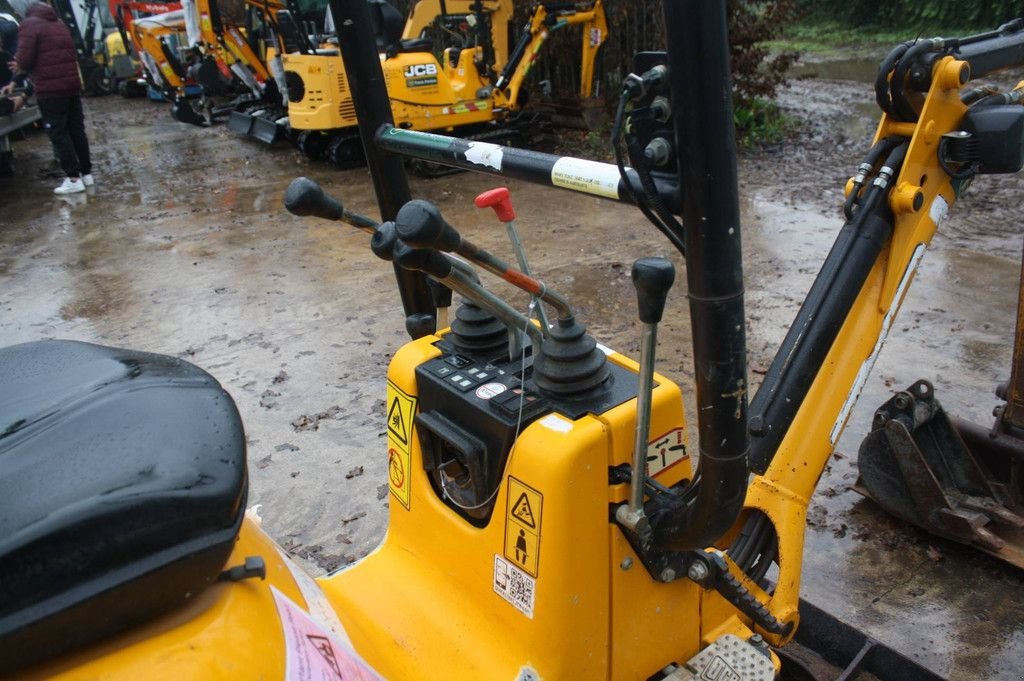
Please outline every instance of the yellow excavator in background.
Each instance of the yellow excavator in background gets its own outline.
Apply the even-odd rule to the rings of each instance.
[[[178,93],[184,93],[188,85],[186,70],[182,60],[182,50],[187,44],[184,10],[178,9],[172,11],[136,19],[131,24],[129,28],[132,44],[137,46],[139,58],[143,65],[146,79],[153,88],[172,99]]]
[[[320,22],[327,8],[324,0],[245,0],[241,5],[245,13],[244,26],[238,16],[229,21],[216,0],[185,0],[183,4],[191,44],[199,55],[192,69],[193,77],[203,86],[203,94],[196,103],[198,108],[182,98],[177,99],[172,113],[176,119],[205,126],[228,115],[231,128],[271,143],[279,135],[286,110],[286,83],[280,54],[289,51],[303,52],[312,49],[312,43],[305,26],[305,18],[319,16]]]
[[[592,96],[596,55],[608,32],[602,0],[591,3],[534,4],[529,22],[511,53],[507,44],[513,9],[512,0],[455,0],[445,3],[429,0],[415,4],[403,29],[399,13],[384,0],[371,0],[370,7],[395,124],[402,129],[458,131],[459,135],[506,145],[527,146],[536,141],[544,129],[539,115],[520,115],[525,98],[524,82],[551,32],[579,24],[583,29],[580,96]],[[308,157],[326,158],[338,168],[357,167],[365,162],[356,130],[356,115],[348,82],[334,51],[319,51],[312,54],[287,54],[283,58],[288,89],[288,122],[297,145]],[[463,44],[445,47],[439,60],[430,40],[420,36],[436,21],[452,24],[452,18],[464,31],[448,29],[447,34],[458,36]],[[417,171],[431,174],[433,166],[418,161]]]
[[[202,126],[212,124],[238,106],[261,100],[264,96],[270,76],[266,67],[246,40],[241,27],[232,22],[225,21],[215,0],[184,0],[182,4],[189,46],[194,50],[192,62],[188,69],[188,75],[201,85],[202,89],[198,97],[176,96],[171,111],[176,120]],[[269,96],[277,96],[272,91]]]

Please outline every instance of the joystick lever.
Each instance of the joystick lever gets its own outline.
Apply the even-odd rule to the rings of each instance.
[[[413,248],[399,240],[394,246],[393,255],[394,262],[403,268],[421,271],[430,276],[440,284],[470,300],[480,307],[487,310],[506,325],[510,332],[509,358],[515,358],[522,352],[518,334],[520,329],[529,335],[535,348],[540,348],[543,340],[540,330],[525,317],[498,296],[486,290],[476,279],[473,272],[467,272],[465,264],[432,248]]]
[[[637,414],[630,491],[627,505],[617,507],[616,520],[623,526],[639,535],[649,532],[649,522],[645,515],[643,507],[643,492],[647,475],[647,455],[653,394],[653,379],[657,339],[657,326],[662,318],[668,292],[674,282],[675,270],[671,262],[663,257],[639,258],[633,265],[631,277],[637,292],[639,315],[642,326],[642,333],[639,366],[639,383],[637,403]]]
[[[512,267],[507,263],[465,239],[456,229],[446,222],[435,205],[425,200],[413,200],[408,202],[399,210],[395,223],[399,238],[414,249],[431,248],[441,251],[457,253],[507,282],[552,305],[557,311],[560,324],[572,326],[574,314],[570,305],[564,297],[548,289],[544,283]],[[542,330],[547,334],[547,327]]]
[[[330,196],[314,181],[305,177],[298,177],[291,182],[285,192],[284,203],[287,210],[295,216],[313,216],[332,221],[344,222],[371,234],[376,231],[378,223],[371,218],[346,210],[340,201]]]

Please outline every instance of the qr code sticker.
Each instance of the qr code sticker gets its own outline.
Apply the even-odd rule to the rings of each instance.
[[[495,592],[532,620],[533,617],[535,592],[535,579],[499,555],[495,555],[494,572],[494,588]]]

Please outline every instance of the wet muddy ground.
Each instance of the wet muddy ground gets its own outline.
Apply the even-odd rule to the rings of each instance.
[[[50,147],[41,133],[15,144],[17,176],[0,180],[0,345],[45,338],[71,338],[175,355],[199,364],[222,382],[238,404],[248,431],[252,503],[261,504],[266,530],[316,572],[335,570],[361,557],[381,539],[386,527],[388,496],[385,473],[384,376],[389,359],[406,338],[391,268],[370,255],[365,233],[287,214],[282,209],[282,191],[295,175],[309,174],[359,212],[376,213],[366,171],[337,172],[307,161],[289,148],[269,149],[222,128],[201,130],[173,122],[160,104],[111,98],[87,100],[89,132],[96,158],[97,186],[86,195],[54,198]],[[953,679],[1019,679],[1024,668],[1024,581],[1020,572],[983,555],[903,526],[849,489],[856,477],[855,454],[877,405],[918,378],[931,379],[948,411],[987,425],[997,401],[991,391],[1008,376],[1022,238],[1019,222],[1022,178],[984,177],[957,204],[932,245],[810,509],[803,588],[806,598]],[[782,106],[800,121],[800,135],[778,148],[745,154],[741,162],[750,377],[755,383],[764,372],[841,223],[842,188],[866,147],[876,119],[870,85],[852,80],[869,71],[814,64],[780,98]],[[629,266],[639,256],[670,253],[660,236],[633,210],[596,199],[512,182],[520,228],[535,271],[574,301],[598,341],[634,355],[640,340]],[[447,218],[480,244],[511,259],[501,224],[472,205],[474,195],[496,184],[493,178],[466,174],[412,182],[414,195],[436,201]],[[677,285],[660,336],[660,370],[686,386],[692,385],[686,297]]]

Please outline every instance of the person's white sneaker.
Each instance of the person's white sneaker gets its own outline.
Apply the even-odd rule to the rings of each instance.
[[[85,192],[85,185],[81,179],[77,179],[65,178],[62,184],[57,187],[53,190],[55,194],[67,194]]]
[[[94,185],[95,181],[93,176],[90,172],[90,174],[83,174],[81,178],[82,182],[86,187],[90,187]]]

